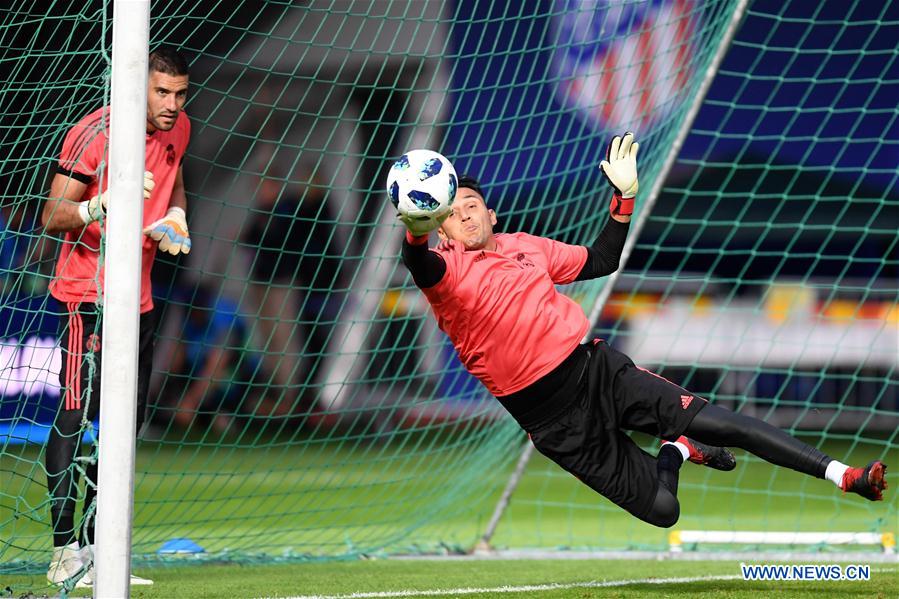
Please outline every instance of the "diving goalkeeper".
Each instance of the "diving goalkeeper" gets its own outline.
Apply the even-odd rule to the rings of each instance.
[[[636,159],[638,147],[631,133],[613,139],[600,168],[613,187],[608,223],[591,246],[571,245],[525,233],[495,234],[496,213],[488,207],[477,179],[460,176],[457,197],[437,228],[441,242],[435,250],[427,248],[431,222],[399,215],[407,230],[402,252],[403,261],[430,303],[441,329],[449,336],[464,366],[478,378],[527,432],[536,448],[586,485],[645,522],[662,527],[671,527],[680,518],[677,491],[679,470],[684,460],[726,471],[735,468],[735,457],[725,446],[742,448],[772,463],[833,482],[839,488],[875,501],[882,499],[886,466],[877,460],[862,468],[848,467],[765,422],[721,408],[663,378],[635,365],[631,359],[601,340],[581,343],[591,326],[580,307],[554,286],[605,276],[617,270],[638,190]],[[664,440],[656,457],[640,449],[624,431],[641,431]]]

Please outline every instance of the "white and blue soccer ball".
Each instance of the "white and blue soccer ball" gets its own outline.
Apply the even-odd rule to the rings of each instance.
[[[450,211],[457,192],[458,182],[456,171],[448,159],[436,152],[424,149],[417,149],[406,152],[390,169],[387,181],[387,190],[391,203],[402,216],[422,221],[434,219],[434,229],[439,223],[439,219]]]

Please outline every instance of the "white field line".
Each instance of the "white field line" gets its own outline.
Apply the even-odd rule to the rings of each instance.
[[[666,584],[689,583],[705,581],[742,580],[742,576],[734,575],[716,575],[710,576],[667,578],[655,578],[603,581],[592,581],[576,583],[485,587],[467,587],[451,589],[409,590],[370,592],[359,592],[350,594],[332,595],[305,595],[290,597],[286,599],[369,599],[403,597],[465,595],[475,595],[491,593],[515,593],[560,590],[583,588],[596,588],[619,587],[640,584]]]
[[[284,599],[372,599],[402,597],[463,595],[474,595],[492,593],[513,593],[560,590],[583,588],[606,588],[619,587],[642,584],[678,584],[709,581],[742,580],[742,575],[710,575],[708,576],[636,579],[605,581],[593,581],[577,583],[489,587],[470,587],[451,589],[411,590],[371,592],[361,592],[337,595],[308,595],[292,596]],[[895,568],[872,568],[872,572],[897,572]]]

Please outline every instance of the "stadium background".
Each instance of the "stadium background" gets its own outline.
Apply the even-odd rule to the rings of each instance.
[[[607,191],[595,167],[611,134],[633,128],[641,141],[641,189],[652,189],[736,3],[653,2],[593,7],[574,2],[340,3],[154,3],[150,40],[178,45],[191,60],[193,138],[185,166],[194,252],[183,260],[157,257],[153,288],[162,316],[150,425],[139,444],[135,518],[135,554],[152,562],[166,544],[187,538],[212,556],[265,561],[470,548],[479,536],[525,439],[458,366],[396,258],[400,238],[381,191],[387,165],[407,147],[432,147],[451,157],[459,171],[480,175],[505,230],[524,229],[575,243],[592,239],[603,222]],[[897,457],[897,192],[897,8],[866,3],[753,2],[651,209],[594,331],[658,371],[719,403],[757,414],[837,454],[861,459]],[[56,407],[54,344],[59,307],[44,296],[53,261],[53,244],[35,221],[64,129],[101,102],[106,92],[111,9],[98,2],[74,8],[57,3],[41,14],[36,6],[4,13],[2,205],[0,329],[0,419],[3,465],[0,562],[15,571],[39,569],[50,548],[40,446]],[[731,479],[685,472],[685,526],[727,529],[896,531],[896,501],[872,507],[748,458]],[[630,520],[539,459],[531,466],[494,539],[501,547],[665,548],[666,534]],[[271,218],[266,179],[294,212],[282,249],[296,308],[281,318],[308,342],[280,362],[267,356],[253,273],[266,258],[244,233],[247,223]],[[173,418],[198,370],[171,371],[166,361],[180,347],[201,357],[219,346],[233,354],[226,380],[181,427]],[[602,282],[571,287],[587,310],[604,292]],[[625,65],[649,65],[668,75],[661,91]],[[633,77],[596,81],[583,72],[619,60],[611,71]],[[798,509],[784,509],[783,498],[798,499]]]

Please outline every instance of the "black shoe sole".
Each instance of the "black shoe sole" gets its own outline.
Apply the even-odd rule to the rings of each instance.
[[[862,475],[849,490],[871,501],[878,501],[882,500],[882,492],[888,488],[885,477],[887,466],[879,461],[873,461],[867,465]],[[854,488],[859,484],[862,488]],[[874,481],[871,480],[873,474]]]
[[[706,461],[700,464],[720,471],[731,471],[735,469],[736,465],[736,459],[733,453],[725,447],[714,447],[689,439],[690,443],[693,444],[695,448],[701,452],[706,459]]]

